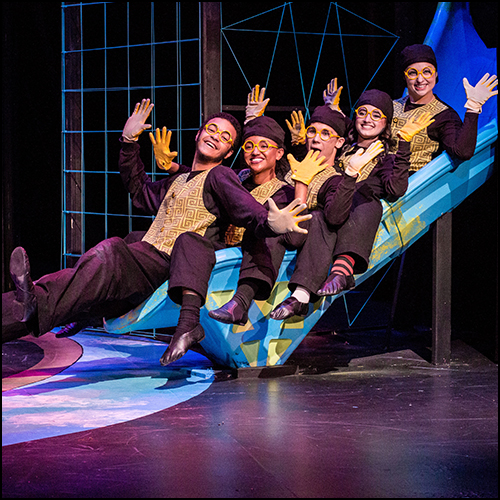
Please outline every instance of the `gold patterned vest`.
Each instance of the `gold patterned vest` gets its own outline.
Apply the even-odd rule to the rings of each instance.
[[[380,154],[374,158],[362,168],[360,174],[356,177],[356,182],[360,182],[366,179],[371,173],[373,169],[377,164],[380,158]],[[344,151],[344,153],[340,156],[338,164],[340,168],[344,171],[348,164],[350,159],[354,155],[350,154],[353,151],[354,147],[353,145],[349,150]],[[389,154],[393,154],[390,151]]]
[[[259,203],[263,204],[279,190],[282,187],[287,184],[275,177],[274,179],[256,187],[250,193]],[[225,241],[227,245],[238,245],[242,240],[245,231],[245,227],[237,227],[231,224],[228,228],[225,235]]]
[[[435,97],[431,102],[408,112],[404,111],[405,105],[409,97],[409,95],[394,101],[394,114],[392,128],[392,134],[393,138],[396,142],[394,152],[398,149],[399,139],[396,134],[407,122],[409,118],[427,112],[431,113],[432,118],[449,107]],[[410,172],[414,172],[420,169],[433,159],[433,155],[439,148],[439,142],[430,139],[427,134],[427,129],[423,129],[412,138],[410,148],[411,152],[410,161]]]
[[[343,175],[332,167],[329,167],[315,175],[311,181],[308,186],[307,197],[306,203],[309,210],[313,210],[317,208],[317,196],[319,191],[321,187],[327,179],[336,175]]]
[[[146,241],[162,251],[170,255],[176,239],[179,235],[185,232],[194,232],[203,236],[210,225],[216,220],[216,216],[210,213],[203,204],[203,189],[209,169],[188,180],[189,173],[180,174],[173,182],[163,200],[157,215],[142,241]]]

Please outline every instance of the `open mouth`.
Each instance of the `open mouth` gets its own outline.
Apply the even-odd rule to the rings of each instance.
[[[254,157],[250,159],[250,162],[253,164],[262,163],[260,162],[264,161],[264,158],[260,157]]]
[[[207,146],[212,149],[216,150],[218,149],[216,145],[216,144],[209,140],[206,140],[204,141]]]

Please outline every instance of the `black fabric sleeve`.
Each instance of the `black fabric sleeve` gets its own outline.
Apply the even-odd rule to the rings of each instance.
[[[125,187],[130,194],[134,207],[139,209],[150,215],[156,215],[169,187],[176,176],[175,174],[159,181],[153,182],[145,172],[144,165],[140,157],[140,147],[137,142],[131,143],[125,142],[120,139],[122,145],[119,156],[119,168],[121,177]]]
[[[323,210],[325,218],[329,225],[334,226],[339,226],[345,222],[349,216],[352,204],[353,196],[356,189],[356,178],[343,174],[338,182],[338,176],[330,177],[321,188],[326,187],[327,192],[324,198],[324,206]]]
[[[474,154],[476,145],[478,128],[478,113],[465,112],[463,124],[457,112],[450,108],[435,116],[435,122],[428,126],[428,134],[430,138],[438,141],[441,145],[440,151],[444,150],[452,156],[462,161],[470,159]]]
[[[381,189],[379,193],[375,191],[375,195],[380,199],[385,199],[389,202],[394,202],[406,193],[408,186],[409,171],[411,150],[410,149],[410,143],[400,139],[398,150],[395,155],[387,155],[382,162],[382,167],[375,173],[380,180]]]
[[[266,208],[254,199],[252,195],[242,186],[235,172],[225,166],[220,165],[212,168],[207,177],[204,192],[204,200],[206,208],[213,214],[219,218],[228,220],[231,223],[238,227],[243,227],[255,233],[256,237],[261,238],[277,236],[267,223],[268,212]]]

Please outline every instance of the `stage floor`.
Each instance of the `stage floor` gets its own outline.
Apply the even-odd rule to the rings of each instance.
[[[3,345],[3,403],[2,496],[9,498],[245,497],[250,498],[277,497],[498,498],[498,366],[461,340],[453,340],[451,366],[438,367],[431,364],[427,337],[394,333],[391,349],[384,350],[381,332],[360,331],[347,334],[319,333],[308,336],[285,364],[296,374],[284,376],[279,370],[227,371],[213,366],[200,350],[191,351],[173,366],[164,368],[157,363],[167,344],[132,336],[115,336],[86,331],[64,341],[48,334],[37,339],[26,338]]]

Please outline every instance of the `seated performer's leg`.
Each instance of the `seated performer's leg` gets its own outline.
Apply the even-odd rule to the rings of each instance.
[[[19,318],[27,325],[35,321],[37,328],[31,327],[32,334],[43,334],[55,327],[71,322],[75,316],[80,317],[95,308],[106,309],[106,304],[121,304],[134,307],[142,302],[169,277],[170,257],[146,242],[138,242],[128,246],[121,238],[111,238],[100,243],[83,255],[74,267],[46,275],[35,282],[33,288],[36,306],[30,306],[31,295],[25,295],[24,284],[28,281],[21,276],[29,275],[29,263],[26,253],[21,249],[24,256],[24,266],[14,266],[12,276],[16,286],[21,282],[21,291],[9,305],[15,311],[20,309],[19,303],[23,297],[28,297],[28,306],[22,305],[21,309],[32,311],[28,317]],[[13,253],[14,262],[22,261],[17,254],[21,251],[16,249]]]
[[[263,240],[255,238],[250,234],[246,233],[242,243],[242,261],[238,286],[235,294],[231,300],[220,308],[209,312],[209,316],[223,323],[230,324],[245,325],[248,319],[248,310],[253,300],[268,300],[276,281],[283,259],[286,250],[295,250],[302,247],[307,238],[306,234],[293,232],[284,234],[277,237]],[[302,222],[301,228],[309,229],[310,220]]]
[[[192,232],[187,232],[182,234],[177,238],[172,251],[171,258],[172,263],[168,294],[174,302],[181,305],[179,321],[172,339],[167,349],[159,361],[164,366],[175,361],[183,356],[191,346],[200,341],[205,337],[204,331],[199,321],[200,317],[200,309],[205,302],[208,289],[209,280],[216,261],[215,252],[217,248],[210,240]]]
[[[308,303],[317,301],[316,291],[327,275],[331,262],[331,256],[336,242],[336,232],[326,223],[322,211],[318,210],[312,212],[313,217],[310,221],[307,237],[302,247],[298,250],[295,268],[289,283],[289,288],[292,292],[292,295],[276,307],[269,316],[273,319],[280,320],[286,319],[295,315],[302,316],[307,315],[309,308]]]
[[[103,327],[103,317],[92,317],[87,314],[80,318],[76,318],[71,322],[63,326],[56,334],[56,338],[64,338],[76,335],[78,333],[86,328],[93,327]],[[133,231],[124,237],[124,242],[131,244],[142,240],[147,231]],[[132,309],[135,306],[128,306],[128,310]],[[122,314],[117,314],[114,316],[119,316]]]
[[[259,239],[246,232],[242,242],[242,260],[237,289],[232,299],[220,308],[208,312],[210,317],[226,324],[245,325],[248,319],[248,310],[253,300],[266,300],[270,295],[275,283],[286,249],[284,235],[275,238]]]
[[[356,193],[353,200],[353,205],[348,221],[337,231],[337,241],[333,254],[333,265],[332,272],[321,286],[317,293],[322,296],[338,294],[345,290],[352,290],[355,286],[354,274],[365,273],[369,264],[369,259],[381,219],[383,210],[380,200],[376,199],[367,199],[363,196]]]

